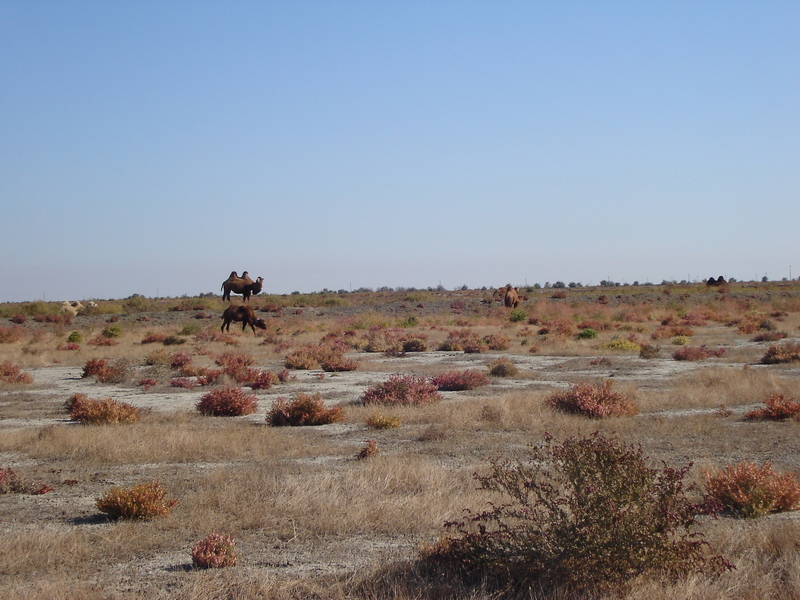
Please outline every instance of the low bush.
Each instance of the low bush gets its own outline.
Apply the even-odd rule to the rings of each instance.
[[[484,373],[473,370],[466,370],[462,371],[452,371],[431,377],[431,382],[436,386],[439,391],[458,391],[469,390],[489,384],[489,379]]]
[[[53,491],[53,488],[44,484],[31,482],[17,474],[17,472],[10,468],[0,468],[0,495],[7,494],[21,494],[38,495]]]
[[[764,364],[776,364],[800,361],[800,343],[796,342],[791,342],[770,346],[760,361]]]
[[[658,357],[662,348],[658,345],[650,344],[645,344],[641,346],[640,353],[640,357],[646,359],[653,359]]]
[[[176,504],[177,500],[169,499],[160,482],[154,481],[135,485],[129,488],[117,487],[111,488],[95,501],[98,509],[112,519],[145,520],[169,514]]]
[[[370,413],[365,420],[366,425],[371,428],[380,430],[398,428],[401,424],[401,419],[396,416],[387,416],[380,413]]]
[[[126,359],[118,359],[114,363],[110,363],[107,359],[90,359],[85,363],[82,375],[82,378],[93,376],[101,383],[119,383],[125,380],[131,374],[131,365]]]
[[[15,343],[21,341],[27,336],[28,330],[20,325],[16,324],[9,326],[0,326],[0,343]]]
[[[522,322],[527,321],[528,317],[527,313],[524,309],[520,308],[515,308],[510,311],[508,318],[509,322]]]
[[[213,390],[202,396],[200,400],[196,405],[196,409],[202,414],[208,416],[223,416],[228,417],[248,415],[254,413],[257,408],[258,402],[256,396],[244,394],[242,388],[235,386],[228,386],[222,389]]]
[[[721,347],[716,350],[712,350],[703,345],[698,347],[688,346],[675,351],[673,354],[673,359],[680,361],[698,361],[707,359],[713,356],[716,357],[720,357],[725,353],[725,349]]]
[[[437,386],[424,377],[408,374],[394,374],[386,381],[369,388],[361,398],[362,404],[403,405],[423,405],[438,401],[442,398],[437,390]]]
[[[751,340],[754,342],[776,342],[789,336],[786,332],[776,331],[769,331],[757,335]]]
[[[479,353],[486,348],[486,341],[479,338],[476,333],[467,329],[450,331],[447,338],[439,347],[439,351],[462,351],[466,353]]]
[[[84,424],[98,425],[107,424],[125,424],[137,422],[142,417],[142,410],[128,403],[118,401],[108,398],[99,400],[91,399],[84,394],[76,393],[67,400],[65,407],[69,413],[71,420]]]
[[[771,394],[765,401],[765,407],[757,409],[748,412],[743,416],[747,420],[765,421],[763,420],[781,421],[800,418],[800,402],[794,399],[786,399],[783,394]]]
[[[507,350],[510,345],[510,337],[501,333],[496,333],[485,336],[483,340],[489,350],[498,351]]]
[[[500,358],[490,362],[488,366],[490,375],[497,377],[512,377],[518,375],[519,371],[518,369],[510,359],[504,358]]]
[[[640,351],[642,345],[639,343],[627,338],[620,338],[613,340],[604,345],[605,348],[613,350],[632,351]]]
[[[66,341],[69,343],[73,343],[78,344],[82,342],[83,340],[83,336],[80,332],[76,331],[74,331],[68,336]]]
[[[774,471],[771,462],[766,462],[760,467],[751,462],[744,462],[726,466],[722,471],[715,473],[703,471],[707,495],[719,502],[736,515],[747,518],[758,517],[773,513],[795,510],[800,506],[800,485],[792,473],[778,473]]]
[[[591,328],[584,328],[579,332],[577,337],[580,339],[593,339],[597,338],[598,334],[596,330]]]
[[[614,416],[630,416],[638,414],[639,410],[635,403],[623,394],[612,391],[612,380],[606,380],[603,384],[595,385],[584,382],[574,384],[568,391],[556,393],[546,398],[545,403],[550,406],[562,412],[584,415],[593,418],[600,418]]]
[[[284,367],[288,369],[303,370],[310,370],[319,367],[318,353],[315,346],[311,345],[307,345],[296,349],[287,355],[284,361]]]
[[[640,446],[627,446],[598,432],[588,437],[569,438],[558,444],[547,434],[543,445],[529,447],[528,453],[518,458],[492,461],[488,473],[475,475],[481,489],[498,498],[481,512],[466,511],[464,519],[446,524],[446,529],[453,532],[422,552],[421,563],[432,577],[455,576],[471,585],[486,585],[514,597],[528,597],[532,589],[563,594],[586,593],[588,598],[600,591],[623,592],[627,584],[637,578],[682,579],[693,573],[717,573],[733,567],[721,557],[713,555],[699,528],[696,505],[688,499],[683,481],[689,467],[656,469],[649,466]]]
[[[28,384],[33,382],[33,377],[28,373],[22,371],[20,367],[9,361],[0,362],[0,381],[13,384]]]
[[[167,338],[167,334],[159,332],[156,333],[148,332],[145,336],[141,341],[141,344],[159,343],[163,343]]]
[[[366,443],[364,447],[356,455],[357,460],[362,460],[374,457],[380,455],[380,450],[377,441],[373,439],[369,439]]]
[[[273,373],[266,371],[261,371],[247,383],[247,386],[254,390],[266,390],[271,388],[274,384],[278,382],[278,376]]]
[[[188,377],[177,377],[170,380],[170,386],[183,389],[193,389],[197,387],[200,383],[196,380],[192,378]]]
[[[327,408],[319,393],[313,395],[298,392],[294,400],[288,401],[284,398],[278,398],[272,405],[266,417],[268,423],[273,426],[315,426],[324,425],[344,420],[343,409],[339,406]]]
[[[232,536],[213,533],[210,534],[193,546],[191,550],[192,563],[194,567],[203,569],[233,566],[237,563],[238,559],[235,540]]]
[[[123,331],[120,325],[116,323],[112,323],[105,327],[101,333],[102,336],[108,338],[119,338],[123,336]]]

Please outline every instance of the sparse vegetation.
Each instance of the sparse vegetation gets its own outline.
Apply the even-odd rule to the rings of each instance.
[[[760,466],[752,462],[742,462],[734,465],[728,465],[718,473],[704,472],[706,490],[708,495],[736,515],[747,518],[754,518],[777,512],[791,511],[800,507],[800,485],[792,473],[779,473],[774,470],[770,461]]]
[[[95,501],[98,509],[112,519],[146,520],[169,514],[178,501],[167,497],[167,493],[158,481],[136,484],[130,488],[118,487],[112,488]]]
[[[194,567],[204,569],[219,568],[237,565],[238,558],[235,539],[229,535],[210,533],[191,548],[192,563]]]
[[[110,398],[97,400],[89,398],[83,394],[73,394],[66,404],[66,408],[69,413],[71,420],[87,425],[119,424],[134,423],[141,418],[142,411],[131,404],[114,400]]]
[[[319,426],[337,422],[345,419],[341,406],[327,408],[320,394],[307,394],[298,392],[293,401],[288,401],[284,398],[278,398],[272,405],[267,414],[267,422],[273,426]]]
[[[397,374],[392,376],[386,381],[369,388],[361,398],[363,404],[400,405],[425,405],[442,399],[437,390],[437,386],[424,377],[411,374]]]
[[[256,396],[245,394],[240,386],[227,386],[223,389],[213,390],[202,396],[196,407],[197,411],[204,415],[211,416],[220,416],[229,417],[242,416],[252,414],[256,410],[258,402]]]
[[[568,391],[553,394],[546,399],[547,404],[563,412],[583,415],[594,418],[599,418],[617,416],[630,416],[638,414],[639,410],[635,403],[623,394],[612,390],[613,381],[607,380],[601,384],[595,385],[584,382],[573,385]]]

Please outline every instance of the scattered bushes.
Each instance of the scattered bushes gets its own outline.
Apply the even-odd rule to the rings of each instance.
[[[89,399],[85,394],[76,393],[67,401],[65,406],[70,415],[70,419],[79,423],[99,425],[104,424],[125,424],[137,422],[141,417],[142,411],[133,405],[108,398],[100,400]]]
[[[612,416],[632,416],[638,414],[639,410],[635,403],[623,394],[612,391],[612,380],[607,380],[598,386],[583,382],[575,384],[567,391],[553,394],[546,399],[545,403],[562,412],[585,415],[594,418],[600,418]]]
[[[272,405],[266,417],[269,424],[273,426],[316,426],[328,424],[344,420],[344,415],[341,406],[326,407],[319,393],[313,395],[298,392],[294,400],[290,402],[283,398],[278,398]]]
[[[13,384],[28,384],[33,382],[33,378],[29,373],[23,372],[19,366],[9,361],[0,362],[0,381]]]
[[[229,535],[223,535],[215,533],[211,533],[192,547],[191,552],[192,562],[195,568],[220,568],[229,566],[233,566],[237,563],[238,559],[235,539]]]
[[[24,339],[27,334],[27,329],[17,324],[9,326],[0,326],[0,343],[15,343]]]
[[[457,391],[470,390],[488,384],[489,380],[485,374],[474,370],[466,370],[462,371],[452,371],[432,377],[431,382],[436,386],[439,391]]]
[[[783,394],[771,394],[765,401],[765,408],[756,409],[748,412],[743,416],[747,420],[756,420],[760,421],[767,420],[781,421],[800,418],[800,403],[794,399],[786,399]]]
[[[129,488],[115,487],[96,500],[96,505],[98,509],[112,519],[148,520],[155,517],[168,515],[177,503],[177,500],[167,498],[167,493],[159,482],[153,481],[135,485]]]
[[[242,416],[254,413],[257,407],[258,401],[255,395],[246,395],[240,387],[234,386],[228,386],[223,389],[213,390],[202,396],[199,402],[196,404],[196,408],[201,414],[209,416]]]
[[[365,404],[404,405],[425,405],[442,399],[437,390],[437,386],[424,377],[408,374],[394,374],[386,381],[368,389],[360,400]]]
[[[504,358],[500,358],[490,362],[488,366],[490,375],[497,377],[512,377],[518,375],[518,369],[510,359]]]
[[[775,364],[800,361],[800,343],[796,342],[791,342],[782,344],[770,346],[760,361],[765,364]]]
[[[687,346],[678,350],[673,353],[673,359],[680,361],[697,361],[704,360],[713,356],[720,357],[725,353],[725,349],[721,347],[716,350],[711,350],[704,345],[697,347]]]
[[[743,462],[736,465],[728,465],[720,472],[714,474],[704,471],[706,491],[709,496],[722,504],[731,512],[741,517],[752,518],[778,512],[795,510],[800,504],[800,485],[791,473],[778,474],[774,471],[771,462],[766,462],[760,467],[751,462]]]
[[[643,576],[679,579],[693,573],[716,573],[732,567],[722,557],[712,556],[702,534],[697,529],[697,507],[687,499],[683,481],[689,467],[656,469],[649,467],[640,447],[628,446],[598,433],[557,443],[548,434],[542,446],[530,446],[526,455],[514,460],[492,460],[488,474],[476,475],[480,488],[500,498],[482,512],[467,511],[464,519],[446,524],[447,529],[455,532],[422,552],[422,564],[430,568],[432,575],[454,574],[471,584],[484,584],[526,596],[531,589],[572,592],[596,590],[624,590],[626,583]]]

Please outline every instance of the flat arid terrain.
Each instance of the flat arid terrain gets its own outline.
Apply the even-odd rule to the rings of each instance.
[[[771,464],[776,472],[800,476],[800,425],[796,419],[751,419],[769,398],[800,399],[800,282],[735,283],[718,286],[686,284],[520,290],[524,298],[517,308],[506,308],[495,290],[417,290],[253,296],[249,303],[263,327],[219,331],[225,303],[218,297],[104,300],[74,316],[60,311],[61,303],[36,302],[0,305],[0,364],[0,474],[13,473],[18,486],[0,493],[0,596],[5,599],[489,598],[502,593],[483,588],[451,587],[426,579],[410,565],[448,533],[445,524],[486,508],[492,499],[475,481],[494,459],[515,456],[552,435],[556,441],[599,433],[640,448],[653,466],[686,467],[687,493],[702,496],[707,475],[739,463]],[[636,579],[614,598],[800,598],[800,514],[790,509],[750,519],[725,511],[717,518],[699,516],[699,527],[710,548],[735,567],[719,575],[697,573],[673,581]],[[148,519],[112,519],[97,503],[109,490],[157,481],[175,503],[166,514]],[[616,392],[635,408],[614,417],[559,411],[549,399],[586,384]],[[468,373],[475,384],[455,391],[441,385],[429,402],[371,402],[364,395],[393,379],[435,382]],[[74,399],[115,401],[139,409],[134,423],[84,424],[68,409]],[[234,537],[238,564],[218,569],[194,567],[191,548],[211,532]],[[277,407],[301,399],[323,405],[336,417],[320,425],[280,426],[273,420]],[[253,410],[239,416],[212,416],[196,407],[212,393],[240,392]]]

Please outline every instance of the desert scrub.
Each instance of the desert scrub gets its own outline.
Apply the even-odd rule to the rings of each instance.
[[[13,384],[28,384],[33,382],[33,377],[28,373],[22,371],[20,367],[9,361],[0,362],[0,381]]]
[[[267,422],[272,426],[320,426],[344,420],[344,416],[341,406],[327,408],[319,393],[309,394],[298,392],[294,400],[289,401],[281,397],[274,401],[266,417]]]
[[[543,445],[532,445],[520,458],[492,460],[488,472],[475,475],[480,487],[495,499],[481,512],[466,511],[464,519],[446,524],[447,530],[453,532],[422,553],[422,562],[433,576],[454,574],[472,585],[486,584],[514,596],[527,597],[527,589],[568,592],[624,591],[626,584],[637,578],[680,579],[694,573],[716,573],[731,567],[722,557],[712,556],[699,528],[697,506],[688,499],[683,482],[689,467],[656,469],[650,466],[640,447],[627,445],[597,432],[589,437],[571,437],[558,444],[547,433]]]
[[[9,326],[0,326],[0,343],[9,343],[9,344],[18,342],[24,339],[28,334],[28,330],[20,325],[16,324]]]
[[[612,391],[612,380],[607,380],[601,384],[595,385],[585,382],[581,382],[574,385],[567,391],[553,394],[545,400],[546,404],[562,412],[584,415],[593,418],[600,418],[614,416],[632,416],[639,413],[639,407],[624,394]]]
[[[67,338],[67,343],[81,343],[83,340],[83,336],[80,332],[76,331],[72,331]]]
[[[520,308],[515,308],[510,311],[508,318],[509,322],[523,322],[528,320],[528,314],[524,309]]]
[[[197,411],[206,416],[242,416],[254,413],[257,408],[258,402],[256,396],[245,394],[240,386],[226,386],[225,388],[211,391],[201,397],[200,401],[196,405]]]
[[[596,330],[592,328],[584,328],[578,333],[577,337],[580,339],[593,339],[597,338],[598,334]]]
[[[451,371],[431,377],[431,382],[436,386],[439,391],[458,391],[469,390],[489,384],[489,379],[485,374],[474,370],[466,370],[462,371]]]
[[[492,361],[488,364],[489,374],[496,377],[512,377],[518,375],[518,369],[510,359],[505,358],[501,358]]]
[[[82,374],[82,378],[93,376],[101,383],[119,383],[125,380],[131,374],[131,367],[129,362],[125,359],[119,359],[111,363],[106,359],[90,359],[85,363]]]
[[[662,348],[658,345],[650,344],[642,344],[639,355],[641,358],[648,359],[653,359],[658,357]]]
[[[800,505],[800,486],[792,473],[776,473],[769,461],[759,467],[753,462],[743,462],[735,465],[728,465],[718,473],[703,472],[707,495],[724,505],[727,510],[740,517],[753,518],[773,513],[796,510]]]
[[[367,440],[365,445],[356,455],[356,459],[362,460],[378,456],[380,454],[380,450],[378,446],[377,440],[371,439]]]
[[[117,487],[111,488],[95,501],[98,509],[112,519],[145,520],[169,514],[176,504],[177,500],[169,499],[160,482],[154,481],[135,485],[129,488]]]
[[[24,494],[37,495],[44,494],[54,489],[41,483],[33,483],[18,475],[16,471],[10,468],[0,468],[0,495],[7,494]]]
[[[483,340],[489,350],[498,351],[507,350],[510,345],[510,337],[501,333],[495,333],[484,336]]]
[[[765,407],[757,409],[747,412],[744,416],[745,420],[758,421],[782,421],[800,418],[800,402],[794,399],[786,399],[784,395],[775,393],[769,396],[765,401]]]
[[[84,394],[76,393],[67,400],[65,407],[69,414],[71,420],[84,424],[98,425],[107,424],[127,424],[136,422],[141,419],[142,411],[133,405],[108,398],[99,400],[91,399]]]
[[[627,338],[620,338],[611,341],[604,345],[604,347],[611,350],[634,351],[640,351],[641,347],[641,344]]]
[[[123,335],[123,330],[119,324],[114,323],[106,326],[101,333],[102,336],[106,338],[121,338]]]
[[[698,347],[688,346],[675,351],[673,354],[673,359],[680,361],[698,361],[707,359],[713,356],[716,357],[721,357],[725,352],[725,348],[719,348],[716,350],[712,350],[703,345]]]
[[[796,342],[782,343],[784,344],[773,345],[768,348],[761,360],[762,364],[775,364],[800,361],[800,343]]]
[[[230,566],[234,566],[238,560],[236,549],[236,541],[232,536],[214,533],[210,533],[191,548],[192,565],[196,568],[208,569],[211,568],[220,568]]]
[[[438,393],[436,385],[430,382],[427,378],[411,374],[394,374],[386,381],[369,388],[361,398],[362,404],[401,405],[424,405],[441,400],[442,396]]]
[[[381,430],[397,428],[401,425],[401,420],[398,416],[390,415],[384,415],[381,413],[371,413],[365,418],[365,423],[369,428]]]

